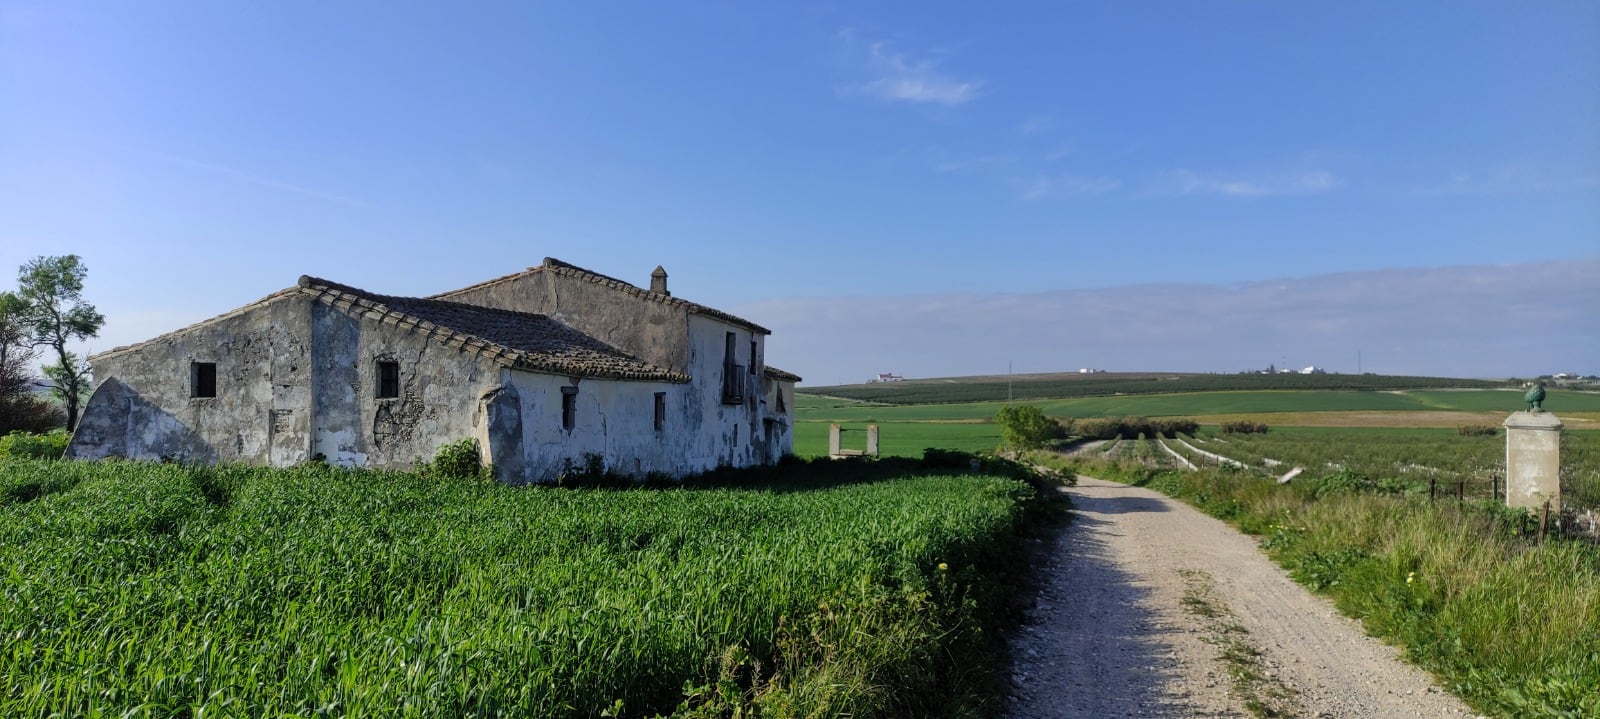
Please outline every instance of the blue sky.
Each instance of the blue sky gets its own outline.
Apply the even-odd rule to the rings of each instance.
[[[44,254],[80,253],[90,268],[88,296],[109,318],[92,351],[146,338],[249,302],[311,274],[389,294],[426,294],[518,270],[550,255],[643,284],[656,263],[667,266],[674,292],[774,327],[770,360],[817,383],[851,381],[885,370],[917,375],[1076,368],[1230,370],[1279,362],[1336,365],[1333,347],[1386,346],[1370,369],[1474,376],[1600,369],[1600,272],[1600,233],[1600,10],[1593,2],[1468,3],[836,3],[85,3],[0,0],[0,270]],[[1320,295],[1318,311],[1342,322],[1287,327],[1261,302],[1190,316],[1188,329],[1228,328],[1254,340],[1157,353],[1174,328],[1133,320],[1102,300],[1141,286],[1177,309],[1293,279],[1350,291]],[[1395,269],[1455,268],[1519,309],[1557,298],[1577,309],[1557,331],[1522,313],[1462,302],[1436,306],[1398,295]],[[1534,350],[1504,357],[1491,338],[1420,347],[1374,315],[1407,314],[1407,325],[1542,327]],[[1013,324],[1033,311],[1082,315],[1047,338]],[[928,297],[958,307],[998,306],[993,315],[886,311]],[[1517,283],[1534,276],[1569,282],[1550,298]],[[842,325],[893,322],[896,332],[837,331]],[[828,307],[844,308],[837,324],[817,323]],[[1435,297],[1471,289],[1446,282]]]

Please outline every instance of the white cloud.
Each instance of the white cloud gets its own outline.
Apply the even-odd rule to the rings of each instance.
[[[1470,377],[1521,376],[1558,371],[1600,372],[1600,334],[1593,332],[1592,308],[1600,306],[1600,257],[1533,264],[1378,270],[1225,285],[1163,284],[1023,294],[949,294],[925,296],[775,300],[730,309],[773,328],[768,353],[779,366],[805,376],[808,386],[855,382],[886,369],[917,378],[1002,373],[1010,360],[1019,371],[1062,371],[1087,366],[1116,370],[1235,371],[1275,364],[1323,366],[1337,372],[1356,372],[1359,351],[1364,371]]]
[[[1018,189],[1020,200],[1029,201],[1050,197],[1071,197],[1101,195],[1116,190],[1121,184],[1120,180],[1107,177],[1092,177],[1063,174],[1059,175],[1040,175],[1029,180],[1013,179],[1011,184]]]
[[[1331,191],[1339,186],[1339,179],[1327,171],[1315,171],[1292,173],[1262,174],[1254,176],[1199,173],[1186,169],[1179,169],[1161,173],[1147,189],[1147,194],[1163,195],[1216,194],[1240,197],[1252,197],[1317,194]]]
[[[870,79],[863,83],[844,88],[841,92],[847,94],[862,94],[882,100],[941,105],[951,107],[967,103],[980,97],[983,86],[982,80],[963,80],[939,71],[937,61],[891,50],[885,42],[873,42],[868,45],[865,69]],[[852,43],[856,33],[841,33],[839,38]]]

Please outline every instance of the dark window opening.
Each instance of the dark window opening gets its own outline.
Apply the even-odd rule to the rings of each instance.
[[[724,370],[722,386],[722,403],[727,404],[744,404],[744,380],[739,376],[744,368],[736,363],[737,341],[736,332],[727,332],[725,336]]]
[[[576,399],[578,387],[562,387],[562,419],[563,429],[570,430],[575,427],[576,413]]]
[[[666,418],[666,392],[656,392],[654,395],[654,428],[657,432],[663,430]]]
[[[749,374],[753,375],[756,373],[757,361],[757,344],[756,340],[752,339],[749,345],[749,355],[748,370]]]
[[[777,402],[776,403],[776,408],[778,413],[786,413],[786,407],[784,399],[783,389],[780,384],[777,390],[776,395]]]
[[[398,398],[400,394],[400,375],[398,362],[392,361],[378,361],[377,366],[377,398],[382,399]]]
[[[216,397],[216,362],[191,362],[191,397],[202,398]]]

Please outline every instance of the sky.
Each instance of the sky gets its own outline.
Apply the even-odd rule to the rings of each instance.
[[[1595,2],[1370,2],[712,3],[78,2],[0,0],[0,290],[15,287],[8,270],[40,255],[80,254],[89,269],[85,295],[108,319],[89,353],[135,342],[241,306],[311,275],[392,295],[426,295],[517,271],[551,256],[643,285],[661,264],[676,295],[742,315],[773,330],[766,358],[814,385],[861,381],[879,372],[939,376],[1078,369],[1235,371],[1271,365],[1471,377],[1600,371],[1600,10]]]

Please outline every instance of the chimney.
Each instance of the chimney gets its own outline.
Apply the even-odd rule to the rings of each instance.
[[[650,291],[670,296],[670,293],[667,288],[667,274],[663,267],[658,265],[652,273],[651,278]]]

